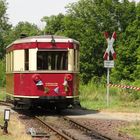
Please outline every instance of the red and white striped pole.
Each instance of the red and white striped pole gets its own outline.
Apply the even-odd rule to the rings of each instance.
[[[124,85],[112,84],[107,85],[110,87],[116,87],[124,89],[131,89],[136,91],[140,91],[140,87],[132,86]]]

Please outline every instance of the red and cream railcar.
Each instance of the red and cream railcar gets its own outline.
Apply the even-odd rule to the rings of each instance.
[[[17,40],[11,44],[6,48],[6,84],[7,96],[13,99],[15,104],[24,103],[32,105],[36,105],[50,107],[61,108],[65,108],[71,104],[73,104],[76,97],[78,97],[78,88],[79,80],[78,82],[79,64],[79,42],[73,39],[65,37],[59,36],[55,36],[47,35],[45,36],[40,36],[28,37]]]

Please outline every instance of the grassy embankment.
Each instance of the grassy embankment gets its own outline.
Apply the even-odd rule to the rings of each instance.
[[[3,102],[6,98],[6,91],[4,87],[0,87],[0,102],[2,100]]]
[[[91,82],[86,85],[80,85],[80,102],[82,106],[89,109],[100,110],[118,111],[123,112],[139,112],[140,114],[140,91],[137,91],[129,89],[125,89],[110,87],[109,98],[109,106],[107,106],[106,93],[106,87],[102,84],[99,83],[97,84]],[[128,83],[122,83],[122,85],[126,85]],[[139,85],[138,87],[140,87]]]

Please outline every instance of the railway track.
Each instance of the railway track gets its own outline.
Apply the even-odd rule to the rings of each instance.
[[[9,107],[13,108],[13,104],[9,102],[4,101],[0,101],[0,105],[8,106]]]
[[[35,116],[35,119],[40,123],[44,125],[46,130],[49,135],[47,137],[55,136],[58,140],[111,140],[111,138],[106,137],[94,130],[89,128],[89,127],[83,125],[68,117],[58,116],[57,117],[54,113],[54,116],[45,116],[39,115],[39,117]],[[13,104],[10,103],[5,101],[0,101],[0,105],[9,106],[7,107],[13,108]],[[27,116],[28,115],[32,112],[28,112],[26,109]],[[44,137],[44,134],[40,134],[40,137]],[[23,111],[22,114],[24,112],[25,110],[21,110]]]
[[[25,104],[14,105],[14,103],[10,100],[6,101],[2,101],[1,99],[0,104],[1,105],[6,106],[12,108],[14,110],[28,110],[30,106],[29,106]]]
[[[54,136],[61,140],[111,140],[111,138],[109,138],[105,136],[104,136],[97,132],[93,130],[92,130],[89,128],[67,117],[61,117],[57,116],[53,117],[37,117],[36,115],[35,119],[45,126],[47,129],[47,131],[52,132],[56,135]]]
[[[54,132],[55,136],[61,140],[73,140],[71,138],[59,131],[54,127],[53,127],[48,123],[44,121],[39,117],[35,117],[35,119],[44,125],[45,125],[45,126],[47,130],[47,131],[52,132]]]
[[[72,126],[74,126],[82,131],[86,132],[86,133],[90,134],[90,136],[94,137],[100,140],[111,140],[111,138],[104,136],[96,131],[89,128],[75,121],[70,118],[66,117],[64,117],[64,120],[68,121]]]
[[[80,121],[76,119],[72,119],[68,117],[63,117],[68,113],[64,114],[62,112],[61,116],[58,116],[58,114],[54,113],[44,110],[40,109],[40,110],[33,111],[29,110],[16,110],[20,116],[20,120],[21,118],[27,127],[27,130],[31,128],[33,128],[36,132],[37,133],[33,136],[34,138],[39,137],[42,139],[45,137],[49,138],[47,139],[62,140],[60,139],[65,140],[111,140],[114,138],[110,138],[101,134],[93,128],[93,125],[88,125],[88,123],[79,123]],[[0,105],[3,105],[8,107],[13,108],[13,105],[4,101],[0,101]],[[102,125],[99,124],[99,127],[102,127]],[[44,127],[41,125],[42,123],[44,126]],[[89,126],[82,125],[85,124]],[[51,138],[51,137],[55,137],[56,138]],[[116,136],[112,136],[110,137],[114,137]],[[37,114],[39,117],[36,116]],[[36,123],[37,121],[37,125]],[[29,134],[31,134],[30,132]],[[104,134],[106,134],[105,132]],[[126,135],[125,137],[127,137]],[[34,118],[35,117],[35,120]],[[30,125],[27,125],[28,124]]]

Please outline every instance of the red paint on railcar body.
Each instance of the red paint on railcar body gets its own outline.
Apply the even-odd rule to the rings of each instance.
[[[74,47],[73,43],[57,43],[56,42],[55,47],[51,44],[53,43],[47,42],[32,42],[28,43],[24,43],[12,44],[9,48],[8,47],[6,51],[9,52],[15,50],[31,49],[35,48],[42,49],[73,49]]]
[[[60,74],[58,73],[56,74],[52,73],[54,74],[39,73],[41,81],[42,79],[43,85],[39,85],[37,86],[33,78],[31,78],[37,74],[31,73],[16,73],[14,77],[14,95],[23,96],[73,96],[73,81],[68,81],[68,91],[65,91],[65,88],[63,84],[64,83],[65,75],[67,74]],[[59,89],[59,93],[57,93],[53,90],[58,87]],[[47,93],[45,90],[45,88],[48,88],[49,90]],[[72,77],[74,76],[72,75],[71,75]]]

